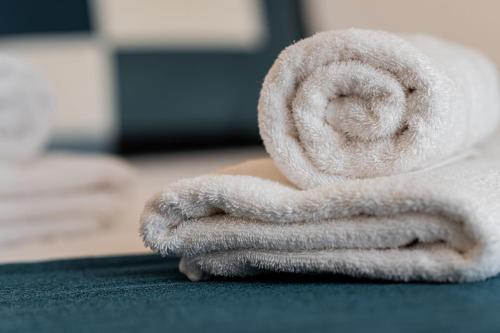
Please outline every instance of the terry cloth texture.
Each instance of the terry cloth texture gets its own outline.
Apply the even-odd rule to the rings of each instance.
[[[493,132],[497,125],[500,108],[497,75],[494,65],[482,55],[465,47],[424,35],[397,35],[379,31],[352,29],[319,33],[286,48],[280,55],[265,78],[259,102],[259,122],[260,132],[267,150],[285,176],[301,188],[310,188],[327,184],[335,184],[345,178],[364,178],[397,174],[429,167],[459,154]]]
[[[44,149],[49,137],[54,109],[54,101],[48,83],[45,78],[41,75],[29,64],[17,58],[5,55],[0,55],[0,159],[2,163],[6,161],[11,162],[27,160],[34,158]]]
[[[277,170],[271,160],[252,161],[230,170],[231,175],[210,175],[180,181],[169,186],[148,203],[142,217],[142,232],[146,245],[163,255],[183,256],[181,269],[191,280],[201,280],[209,275],[232,276],[244,276],[266,271],[313,273],[334,273],[394,280],[467,281],[481,280],[499,273],[500,267],[500,159],[472,158],[466,161],[420,173],[353,181],[304,191],[278,182],[271,176],[265,178],[264,173],[274,174]]]
[[[297,43],[284,50],[266,77],[259,105],[259,119],[262,136],[272,159],[252,161],[215,174],[180,181],[169,186],[148,202],[142,216],[142,234],[146,246],[163,255],[181,256],[180,270],[195,281],[214,276],[245,276],[266,272],[322,274],[326,273],[404,281],[470,282],[484,279],[500,273],[500,152],[497,144],[499,138],[475,147],[476,153],[465,156],[466,150],[494,131],[498,122],[499,94],[495,68],[482,56],[466,48],[424,36],[401,37],[383,32],[362,30],[348,30],[322,33]]]
[[[123,209],[132,182],[133,172],[126,164],[114,158],[93,155],[59,154],[53,153],[42,157],[31,163],[0,165],[0,246],[5,245],[11,246],[27,241],[71,234],[75,235],[104,227]]]
[[[168,326],[168,332],[281,332],[294,333],[334,331],[359,333],[363,332],[410,333],[435,332],[450,333],[499,332],[500,278],[495,278],[481,283],[437,285],[416,283],[411,285],[367,280],[356,280],[343,277],[310,277],[290,275],[268,275],[255,278],[210,281],[192,284],[177,271],[178,259],[147,256],[114,257],[58,261],[30,264],[0,265],[0,331],[29,333],[90,332],[164,332]]]

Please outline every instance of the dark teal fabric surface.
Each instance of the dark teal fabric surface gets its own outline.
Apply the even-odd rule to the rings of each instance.
[[[6,265],[0,266],[0,332],[178,332],[326,332],[500,332],[500,277],[480,283],[456,285],[432,284],[404,284],[354,280],[347,278],[319,278],[276,275],[250,279],[224,280],[194,283],[187,281],[177,270],[177,260],[148,255],[59,261],[43,263]]]

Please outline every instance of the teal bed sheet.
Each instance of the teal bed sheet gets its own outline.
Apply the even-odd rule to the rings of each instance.
[[[479,283],[458,285],[435,284],[404,284],[352,279],[344,277],[302,277],[286,275],[268,275],[257,278],[222,280],[192,283],[177,271],[178,260],[173,258],[164,259],[153,255],[145,255],[56,261],[28,264],[0,265],[0,332],[216,332],[354,332],[500,332],[500,277]]]

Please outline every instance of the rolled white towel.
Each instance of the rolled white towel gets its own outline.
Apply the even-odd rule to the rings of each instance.
[[[454,157],[492,133],[498,123],[500,107],[496,68],[490,61],[473,50],[424,35],[396,35],[379,31],[350,29],[319,33],[287,48],[281,53],[265,78],[259,102],[259,127],[266,149],[284,174],[299,187],[306,188],[337,183],[348,178],[366,178],[404,173],[429,167]]]
[[[32,159],[44,148],[48,140],[53,119],[54,104],[53,97],[48,83],[40,73],[30,64],[12,56],[0,55],[0,162],[11,161],[22,161]]]

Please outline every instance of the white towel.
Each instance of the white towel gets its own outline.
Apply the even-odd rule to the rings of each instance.
[[[48,141],[53,118],[54,106],[53,96],[46,80],[33,66],[17,58],[5,55],[0,55],[0,163],[23,161],[33,159],[42,151]]]
[[[101,232],[109,225],[93,217],[79,216],[68,216],[64,217],[37,218],[36,221],[24,221],[23,223],[9,224],[2,224],[0,228],[0,247],[11,249],[35,242],[46,242],[63,238],[78,238],[91,235],[98,231]]]
[[[132,194],[131,188],[134,172],[127,164],[113,157],[86,154],[51,153],[30,162],[16,165],[0,165],[0,246],[9,246],[18,245],[28,241],[49,239],[71,235],[84,235],[91,231],[97,231],[111,224],[125,207]]]
[[[133,171],[126,163],[114,157],[96,154],[56,153],[51,153],[29,163],[17,164],[0,164],[0,200],[4,197],[9,198],[35,196],[58,193],[62,194],[75,191],[87,191],[103,189],[110,190],[127,186],[131,180]]]
[[[351,29],[319,33],[287,48],[282,52],[265,78],[259,103],[259,128],[267,150],[282,172],[300,188],[310,188],[327,184],[335,184],[346,178],[365,178],[398,174],[429,167],[454,157],[492,133],[498,123],[500,107],[496,68],[488,59],[471,49],[423,35],[398,35],[377,31]]]
[[[476,155],[463,156],[465,151],[493,132],[498,122],[499,104],[497,75],[493,65],[482,56],[466,48],[424,36],[401,37],[377,31],[349,30],[323,33],[302,41],[284,50],[265,79],[259,104],[259,123],[264,143],[274,161],[268,159],[249,162],[215,174],[180,181],[169,186],[149,201],[142,216],[142,233],[145,244],[163,255],[182,256],[180,268],[192,281],[211,276],[245,276],[265,271],[303,273],[333,273],[353,276],[408,281],[418,280],[448,282],[476,281],[500,274],[500,151],[495,140],[481,146]]]
[[[48,140],[53,121],[54,103],[53,96],[47,81],[34,67],[20,59],[0,54],[0,246],[12,246],[31,241],[85,233],[92,230],[96,231],[109,224],[126,204],[132,176],[132,170],[122,162],[111,157],[71,154],[45,154],[44,149]]]
[[[334,186],[326,186],[305,191],[288,184],[270,159],[249,162],[225,171],[230,175],[210,175],[180,181],[169,186],[148,202],[142,217],[142,235],[147,246],[163,255],[182,256],[180,268],[190,279],[195,281],[211,276],[245,276],[263,272],[320,273],[334,273],[354,276],[406,281],[420,280],[446,282],[478,281],[497,274],[500,270],[500,164],[500,158],[486,158],[482,157],[418,173],[345,182]]]
[[[105,190],[95,189],[91,191],[84,191],[56,192],[51,194],[36,196],[5,198],[0,199],[0,223],[2,227],[8,224],[36,224],[38,219],[43,218],[56,218],[65,217],[69,220],[72,217],[92,217],[96,220],[105,221],[113,216],[122,204],[125,194],[126,183],[120,186],[122,187],[111,191]]]

